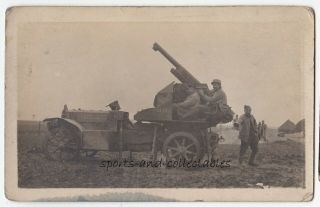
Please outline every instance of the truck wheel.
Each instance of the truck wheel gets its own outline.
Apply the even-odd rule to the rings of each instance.
[[[49,160],[62,161],[72,160],[79,156],[79,151],[77,137],[73,134],[71,130],[63,126],[59,126],[53,129],[50,129],[49,134],[46,141],[45,150],[46,156]]]
[[[163,145],[163,152],[166,158],[166,160],[175,160],[184,159],[188,161],[192,160],[196,160],[201,158],[201,150],[200,143],[197,138],[195,138],[192,134],[185,132],[175,132],[167,137]]]

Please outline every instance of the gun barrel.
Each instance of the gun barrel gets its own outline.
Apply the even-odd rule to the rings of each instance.
[[[169,53],[164,50],[158,43],[154,43],[153,48],[154,51],[158,51],[176,67],[176,68],[171,69],[171,73],[179,80],[183,83],[185,83],[192,86],[195,86],[200,84],[200,81],[199,81],[191,74],[179,63],[172,57],[169,54]]]
[[[181,67],[183,66],[179,64],[174,58],[169,55],[169,53],[164,50],[159,44],[155,42],[153,45],[153,49],[154,51],[158,51],[170,62],[176,67],[179,68],[177,67]]]
[[[173,68],[169,71],[182,83],[186,83],[187,81],[185,77],[186,76],[181,75],[181,73],[175,68]]]

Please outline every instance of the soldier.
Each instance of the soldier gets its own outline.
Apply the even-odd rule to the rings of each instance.
[[[62,112],[61,118],[68,118],[68,109],[67,104],[65,104]]]
[[[219,79],[214,79],[211,83],[213,88],[210,92],[210,96],[205,95],[203,91],[201,90],[199,90],[199,94],[203,100],[210,104],[227,104],[227,97],[223,90],[222,91],[221,82]]]
[[[267,140],[266,133],[267,129],[267,125],[265,124],[264,120],[262,120],[261,127],[261,137],[265,142],[269,142]]]
[[[201,90],[198,91],[200,96],[201,96],[201,100],[205,102],[205,107],[201,107],[199,110],[200,115],[206,117],[207,121],[214,122],[217,120],[219,120],[224,123],[228,123],[228,122],[232,121],[234,113],[231,109],[227,104],[227,97],[223,90],[222,91],[221,82],[219,79],[214,79],[211,83],[214,89],[210,91],[208,95],[204,94],[205,93]]]
[[[180,103],[174,104],[173,107],[176,111],[176,113],[178,117],[178,119],[190,119],[194,118],[197,119],[193,116],[198,115],[199,108],[198,110],[198,108],[200,104],[200,97],[199,95],[193,87],[188,87],[186,91],[188,94],[187,98],[182,102]]]
[[[248,164],[252,166],[257,166],[257,165],[254,161],[256,155],[258,151],[258,144],[259,140],[258,136],[257,127],[256,121],[254,117],[251,113],[251,107],[246,105],[244,107],[244,114],[240,116],[239,121],[239,139],[241,139],[240,153],[239,156],[239,164],[241,165],[243,161],[243,158],[248,147],[250,146],[251,150],[251,153]]]
[[[262,122],[259,122],[257,128],[259,141],[261,138],[262,132],[261,123]]]
[[[238,114],[236,114],[233,120],[233,129],[238,129],[238,121],[239,119]]]

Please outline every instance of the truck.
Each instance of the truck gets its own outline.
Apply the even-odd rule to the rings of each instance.
[[[231,121],[233,117],[233,113],[231,107],[227,106],[227,110],[223,110],[218,106],[209,113],[200,119],[188,120],[180,120],[175,117],[173,105],[182,101],[187,97],[184,84],[209,93],[208,86],[199,82],[196,78],[163,49],[159,44],[154,43],[153,50],[158,51],[170,62],[176,67],[170,71],[180,82],[174,82],[170,83],[157,93],[154,99],[153,107],[139,111],[133,116],[134,122],[130,120],[128,112],[122,110],[118,101],[114,101],[108,105],[109,110],[69,110],[66,104],[60,117],[47,118],[43,121],[47,124],[48,134],[46,141],[45,148],[46,157],[51,160],[64,161],[78,159],[84,156],[93,157],[100,151],[113,152],[118,152],[121,160],[124,151],[135,152],[152,152],[153,160],[156,160],[159,153],[167,160],[177,160],[181,159],[192,160],[203,159],[205,154],[212,157],[222,137],[211,129],[220,123],[227,123]]]

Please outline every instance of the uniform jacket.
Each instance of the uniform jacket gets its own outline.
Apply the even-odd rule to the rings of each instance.
[[[210,94],[212,94],[212,96],[210,96],[207,98],[210,103],[218,103],[227,104],[227,97],[225,93],[222,89],[218,89],[217,91],[210,91]]]
[[[239,124],[239,139],[241,139],[243,141],[248,141],[251,139],[258,139],[258,134],[256,121],[253,115],[249,115],[251,116],[249,118],[248,116],[244,114],[242,115],[241,115],[238,122]],[[253,132],[250,137],[250,128],[253,127]]]

